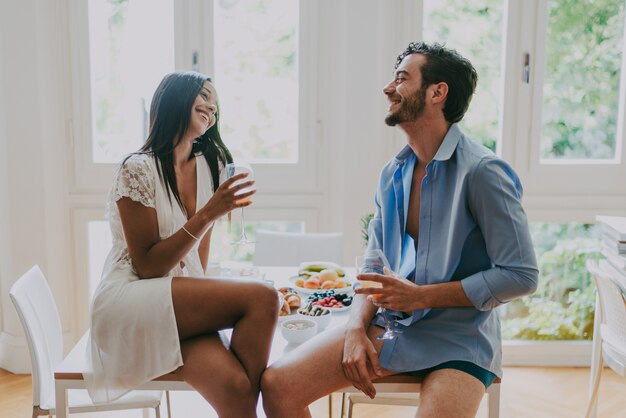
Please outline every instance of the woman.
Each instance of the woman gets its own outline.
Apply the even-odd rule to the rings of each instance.
[[[210,403],[221,417],[255,417],[260,377],[266,366],[278,310],[277,294],[274,289],[257,281],[202,279],[207,263],[213,222],[230,211],[251,204],[247,198],[256,191],[240,192],[252,185],[254,181],[243,181],[247,174],[235,176],[219,185],[220,173],[232,157],[219,136],[217,94],[209,78],[196,72],[183,72],[166,75],[154,93],[150,113],[150,133],[143,147],[125,159],[117,173],[107,203],[107,214],[113,235],[113,247],[105,263],[102,280],[92,301],[90,355],[92,370],[85,374],[88,388],[94,402],[109,401],[158,376],[175,371]],[[217,332],[226,328],[233,328],[230,347],[225,346]]]

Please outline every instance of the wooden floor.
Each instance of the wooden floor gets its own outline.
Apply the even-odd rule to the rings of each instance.
[[[587,398],[589,368],[546,368],[510,367],[505,369],[502,387],[501,404],[501,418],[572,418],[583,417]],[[29,418],[32,412],[31,393],[31,380],[29,375],[15,375],[0,369],[0,417],[5,418]],[[598,418],[626,418],[626,380],[609,369],[604,370],[600,392]],[[215,413],[205,401],[194,392],[173,392],[172,397],[172,414],[174,418],[215,417]],[[354,411],[354,418],[408,418],[414,416],[415,409],[410,407],[401,407],[357,405]],[[121,411],[92,414],[77,414],[71,416],[83,418],[102,418],[106,417],[127,418],[145,418],[150,415],[141,411]],[[312,405],[311,410],[314,418],[327,417],[327,401],[325,397]],[[477,417],[486,417],[485,405],[482,405]],[[338,399],[334,398],[336,407],[333,417],[338,417]],[[166,416],[163,409],[162,416]]]

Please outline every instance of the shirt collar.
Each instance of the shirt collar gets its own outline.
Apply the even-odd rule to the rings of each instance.
[[[406,162],[408,158],[414,155],[413,151],[408,144],[394,157],[394,161],[396,165],[402,165]]]
[[[433,160],[444,161],[449,160],[454,152],[458,144],[462,134],[457,124],[453,123],[450,127],[434,157]],[[403,165],[409,157],[413,155],[413,151],[407,144],[394,158],[395,165]]]
[[[456,148],[458,144],[462,134],[457,124],[455,123],[450,126],[450,127],[444,139],[436,153],[433,160],[441,161],[445,161],[450,159]]]

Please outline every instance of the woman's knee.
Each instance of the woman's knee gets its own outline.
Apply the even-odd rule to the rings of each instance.
[[[249,378],[245,373],[241,372],[242,373],[234,373],[226,379],[223,383],[222,388],[224,393],[229,397],[235,400],[241,400],[249,398],[252,398],[256,396],[255,392]]]
[[[277,316],[279,309],[279,299],[278,292],[271,285],[260,282],[250,283],[253,288],[254,300],[251,301],[254,307],[261,308],[272,316]]]

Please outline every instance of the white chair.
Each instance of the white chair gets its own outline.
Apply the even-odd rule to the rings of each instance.
[[[594,330],[590,382],[590,395],[585,417],[590,418],[596,416],[598,393],[602,370],[605,364],[621,376],[626,377],[626,303],[625,299],[626,285],[626,276],[604,260],[599,263],[587,262],[587,269],[591,272],[597,287],[596,307],[594,321]]]
[[[341,407],[340,418],[344,417],[346,401],[347,403],[347,417],[352,418],[354,405],[359,403],[368,404],[410,406],[419,406],[419,395],[421,388],[422,377],[405,374],[399,374],[378,379],[373,382],[376,389],[377,395],[374,399],[371,399],[353,387],[348,387],[341,390]],[[497,378],[489,387],[486,391],[488,398],[488,418],[499,418],[500,402],[500,391],[501,379]],[[328,414],[332,417],[332,413]]]
[[[52,294],[44,276],[39,267],[35,265],[14,283],[10,291],[10,297],[16,309],[25,333],[30,353],[32,372],[33,406],[33,418],[42,415],[55,415],[55,397],[54,372],[63,359],[63,340],[60,320],[55,302]],[[131,392],[114,402],[103,404],[94,405],[91,400],[86,390],[71,390],[68,396],[68,402],[70,413],[76,413],[145,408],[155,408],[156,418],[160,418],[160,411],[161,391],[151,391]]]
[[[343,261],[343,233],[291,233],[257,230],[255,238],[256,244],[253,259],[253,264],[263,266],[296,266],[305,261],[330,261],[341,265]]]

